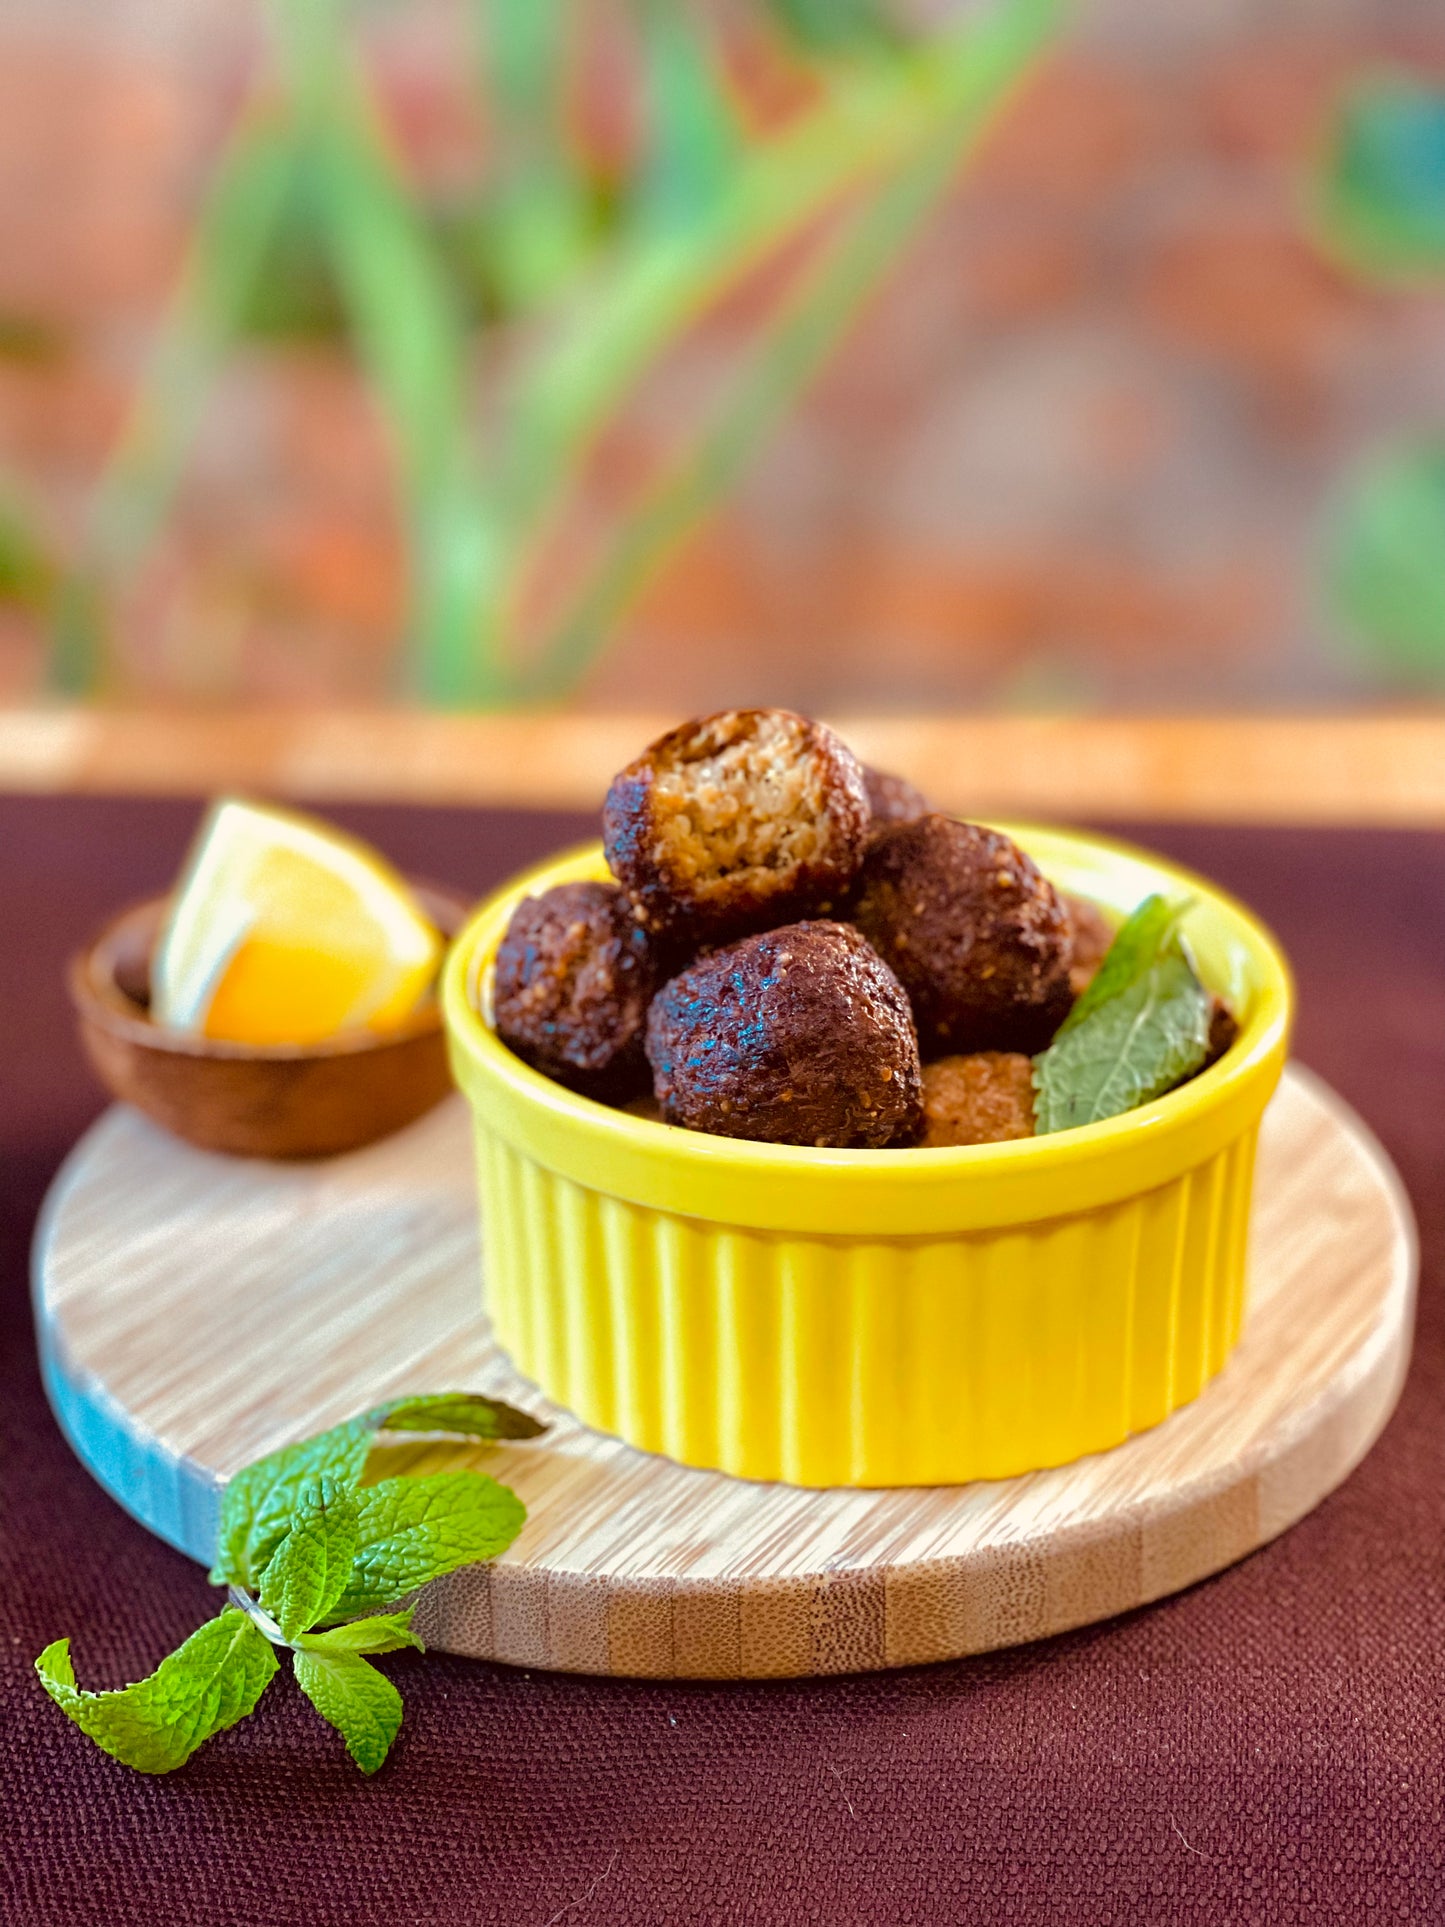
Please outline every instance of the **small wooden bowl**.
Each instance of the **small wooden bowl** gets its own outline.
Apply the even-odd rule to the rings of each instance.
[[[87,1057],[113,1096],[135,1105],[171,1132],[203,1148],[243,1156],[292,1159],[328,1156],[361,1147],[401,1129],[435,1105],[451,1087],[439,1003],[433,999],[402,1026],[383,1035],[359,1030],[306,1046],[248,1046],[199,1037],[157,1025],[148,1017],[150,959],[169,901],[159,897],[135,906],[114,919],[70,965],[69,984]],[[452,938],[465,920],[469,905],[436,886],[412,883],[417,899],[445,938]]]

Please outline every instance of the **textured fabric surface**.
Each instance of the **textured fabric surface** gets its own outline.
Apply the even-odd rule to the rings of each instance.
[[[48,1705],[30,1669],[45,1642],[69,1632],[82,1683],[112,1686],[143,1672],[214,1608],[201,1572],[151,1538],[95,1487],[56,1433],[37,1383],[25,1298],[28,1241],[46,1182],[100,1102],[78,1059],[60,982],[63,958],[112,906],[167,883],[195,815],[179,803],[0,800],[0,1286],[3,1290],[3,1382],[0,1386],[0,1919],[7,1927],[140,1922],[232,1927],[659,1927],[663,1923],[977,1923],[981,1926],[1431,1922],[1445,1920],[1445,1713],[1440,1686],[1445,1633],[1445,1324],[1439,1300],[1445,1215],[1445,837],[1170,828],[1130,833],[1215,875],[1266,914],[1293,952],[1303,1001],[1297,1051],[1362,1111],[1399,1164],[1419,1210],[1424,1256],[1416,1361],[1400,1410],[1371,1458],[1335,1496],[1275,1545],[1182,1597],[1029,1649],[891,1675],[765,1685],[630,1683],[543,1676],[432,1654],[385,1661],[406,1696],[406,1723],[387,1769],[365,1783],[283,1676],[251,1721],[211,1743],[176,1777],[147,1781],[101,1756]],[[410,868],[477,890],[580,831],[577,819],[394,809],[336,811]]]

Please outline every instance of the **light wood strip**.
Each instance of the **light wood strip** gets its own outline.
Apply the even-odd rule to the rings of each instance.
[[[907,773],[944,806],[967,813],[1039,818],[1192,819],[1297,824],[1445,826],[1445,711],[1290,717],[842,716],[835,723],[866,759]],[[657,714],[535,714],[456,716],[403,712],[118,712],[56,709],[0,711],[0,791],[202,795],[237,788],[314,801],[357,799],[592,809],[598,805],[612,774],[676,718]]]
[[[53,1395],[79,1449],[97,1475],[152,1526],[202,1559],[209,1555],[219,1483],[245,1461],[398,1392],[468,1385],[499,1392],[553,1420],[542,1441],[463,1452],[440,1444],[386,1445],[373,1456],[377,1474],[468,1461],[515,1485],[529,1508],[524,1534],[499,1562],[456,1575],[423,1598],[420,1623],[431,1644],[526,1665],[592,1672],[723,1677],[850,1671],[945,1657],[1041,1636],[1160,1597],[1238,1558],[1295,1521],[1348,1473],[1389,1417],[1409,1354],[1416,1258],[1409,1213],[1391,1169],[1352,1114],[1313,1079],[1291,1070],[1266,1118],[1260,1148],[1249,1315],[1240,1349],[1196,1403],[1114,1451],[1030,1477],[957,1488],[809,1491],[690,1470],[587,1430],[515,1375],[480,1317],[470,1132],[460,1099],[370,1150],[307,1168],[245,1163],[187,1149],[124,1108],[108,1113],[74,1152],[48,1203],[36,1256],[39,1323]]]

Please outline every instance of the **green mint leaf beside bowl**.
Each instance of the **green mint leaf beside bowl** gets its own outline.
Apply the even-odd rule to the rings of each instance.
[[[325,1477],[343,1484],[355,1484],[361,1477],[374,1432],[366,1418],[356,1418],[304,1441],[278,1450],[243,1468],[227,1483],[223,1497],[216,1563],[210,1574],[212,1584],[234,1584],[254,1592],[267,1565],[288,1530],[304,1493]]]
[[[358,1547],[358,1501],[356,1489],[326,1478],[301,1496],[291,1524],[260,1577],[259,1605],[274,1621],[288,1643],[322,1619],[346,1589]]]
[[[279,1667],[272,1646],[246,1613],[230,1606],[194,1633],[147,1678],[113,1692],[90,1692],[77,1688],[67,1638],[55,1640],[38,1658],[35,1666],[52,1701],[106,1753],[139,1771],[158,1775],[179,1768],[205,1740],[233,1725],[250,1713]]]
[[[330,1478],[342,1484],[358,1484],[377,1431],[414,1432],[486,1439],[531,1439],[546,1431],[545,1423],[503,1402],[478,1393],[449,1391],[387,1400],[363,1414],[298,1443],[278,1449],[242,1469],[227,1483],[223,1499],[216,1563],[209,1576],[214,1585],[237,1585],[254,1593],[264,1569],[290,1525],[301,1496],[320,1479]]]
[[[411,1628],[413,1608],[407,1607],[391,1613],[351,1620],[323,1632],[300,1634],[294,1643],[298,1650],[324,1652],[383,1653],[410,1647],[425,1651],[424,1642]]]
[[[365,1416],[379,1430],[391,1432],[438,1433],[483,1439],[525,1440],[540,1436],[547,1428],[545,1423],[500,1400],[473,1393],[446,1392],[414,1398],[392,1400],[374,1408]]]
[[[293,1654],[293,1667],[297,1683],[323,1719],[341,1734],[351,1758],[365,1775],[373,1774],[383,1764],[402,1721],[403,1703],[397,1688],[358,1653],[330,1648],[319,1649],[314,1645]]]
[[[459,1470],[424,1477],[390,1479],[359,1493],[358,1551],[348,1585],[327,1616],[338,1621],[389,1606],[426,1583],[468,1564],[491,1559],[512,1543],[525,1520],[525,1510],[513,1492],[483,1474]]]

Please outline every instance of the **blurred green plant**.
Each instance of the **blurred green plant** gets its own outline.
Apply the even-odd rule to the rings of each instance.
[[[0,481],[0,602],[38,615],[48,611],[56,581],[55,564],[38,530],[37,518],[30,504],[8,483]]]
[[[1344,481],[1327,523],[1323,583],[1329,614],[1342,641],[1375,673],[1407,686],[1436,689],[1445,683],[1445,436],[1411,437],[1381,448]],[[1344,271],[1394,288],[1423,289],[1445,284],[1445,89],[1399,74],[1365,74],[1343,95],[1323,146],[1311,193],[1312,224],[1320,247]]]
[[[1328,549],[1326,584],[1331,606],[1351,634],[1366,646],[1371,663],[1405,684],[1428,685],[1445,681],[1445,438],[1388,447],[1352,478],[1334,517]]]
[[[771,133],[749,128],[713,18],[677,0],[632,0],[644,124],[636,153],[620,181],[590,158],[568,116],[566,54],[578,17],[573,0],[473,0],[477,68],[494,143],[484,183],[465,206],[423,206],[392,149],[363,61],[350,0],[271,0],[271,72],[219,161],[184,276],[123,435],[96,495],[83,557],[61,596],[54,670],[63,687],[92,690],[115,676],[108,624],[162,531],[220,366],[244,337],[345,333],[390,433],[409,560],[408,612],[400,675],[407,693],[440,704],[495,704],[556,696],[571,687],[609,640],[619,614],[675,540],[713,506],[818,369],[1053,31],[1063,0],[992,0],[926,32],[908,31],[876,0],[756,0],[808,82],[810,102]],[[685,435],[663,474],[625,504],[590,576],[540,639],[525,634],[521,610],[558,514],[576,495],[594,447],[646,373],[712,306],[761,267],[800,255],[790,290],[748,340],[724,395]]]
[[[1314,225],[1324,246],[1346,268],[1371,278],[1406,283],[1432,280],[1445,273],[1445,92],[1401,75],[1379,74],[1362,77],[1344,95],[1330,128],[1317,179]]]

